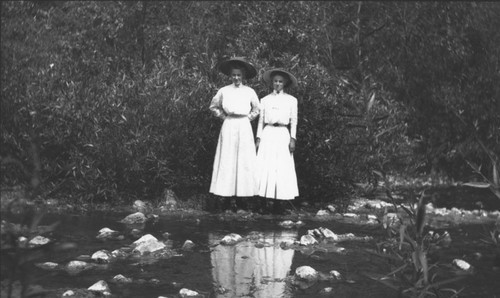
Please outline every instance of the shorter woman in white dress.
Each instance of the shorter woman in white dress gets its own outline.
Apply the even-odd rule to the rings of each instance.
[[[295,148],[297,125],[297,99],[293,96],[285,92],[283,88],[293,87],[297,87],[297,79],[290,73],[282,69],[272,69],[265,72],[263,76],[265,82],[273,85],[273,92],[260,100],[261,107],[257,130],[256,144],[257,150],[256,182],[257,184],[257,195],[261,197],[273,199],[273,209],[274,213],[284,213],[284,207],[281,203],[286,200],[292,200],[299,195],[293,155]]]
[[[259,114],[259,99],[253,88],[243,85],[243,79],[249,79],[255,77],[257,72],[253,66],[242,58],[236,57],[223,62],[219,66],[219,70],[231,78],[232,84],[220,88],[212,100],[209,108],[215,116],[223,120],[222,126],[219,135],[213,166],[212,178],[209,192],[225,198],[226,209],[229,197],[238,197],[237,204],[244,208],[243,198],[252,197],[256,195],[254,175],[256,156],[256,150],[253,132],[250,121],[254,120]],[[215,197],[208,200],[217,200]]]

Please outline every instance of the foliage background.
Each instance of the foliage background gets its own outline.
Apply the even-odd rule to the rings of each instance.
[[[208,106],[217,89],[230,82],[216,70],[217,63],[230,56],[246,56],[259,70],[259,77],[248,82],[262,98],[271,90],[259,79],[268,67],[286,67],[299,79],[299,87],[289,92],[299,99],[298,143],[295,158],[302,199],[312,201],[331,200],[348,195],[355,182],[373,182],[372,169],[407,175],[430,174],[468,180],[472,174],[465,160],[484,165],[483,171],[491,173],[491,164],[480,142],[492,153],[500,153],[500,35],[500,5],[493,2],[372,2],[272,1],[3,1],[1,5],[1,187],[24,184],[41,190],[41,196],[65,195],[85,200],[119,201],[140,198],[155,199],[166,187],[181,192],[207,192],[220,122],[209,114]]]

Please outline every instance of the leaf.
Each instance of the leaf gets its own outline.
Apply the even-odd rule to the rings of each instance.
[[[500,177],[498,169],[497,171],[496,163],[494,163],[493,166],[493,182],[496,187],[500,187]]]
[[[425,223],[426,208],[424,202],[424,193],[422,193],[418,203],[417,213],[416,226],[418,235],[421,236],[423,232],[424,223]]]
[[[382,172],[374,170],[372,172],[377,175],[383,179],[384,179],[384,174],[383,176]]]
[[[491,185],[489,183],[479,182],[468,182],[463,184],[463,185],[466,186],[477,188],[489,188]]]
[[[367,111],[371,111],[370,110],[372,107],[374,103],[375,99],[375,94],[376,94],[374,91],[368,103],[367,110]]]

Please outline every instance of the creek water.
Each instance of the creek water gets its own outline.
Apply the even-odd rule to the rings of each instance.
[[[171,257],[158,259],[146,257],[121,259],[73,275],[63,270],[47,270],[36,268],[33,274],[37,278],[32,282],[56,293],[53,297],[60,297],[66,289],[86,289],[99,280],[107,281],[114,297],[179,297],[180,288],[187,288],[198,292],[206,297],[324,297],[400,297],[396,291],[368,277],[367,273],[383,275],[395,269],[394,265],[372,252],[388,237],[380,225],[366,225],[353,221],[335,220],[319,221],[313,217],[302,216],[303,226],[286,229],[278,224],[284,219],[271,216],[229,216],[188,213],[160,216],[157,220],[147,222],[142,228],[142,234],[150,234],[163,241],[178,254]],[[467,260],[475,269],[461,280],[445,286],[457,290],[462,289],[458,297],[500,297],[500,271],[494,266],[496,249],[493,245],[484,242],[496,221],[489,221],[471,224],[447,224],[432,230],[441,233],[448,230],[452,240],[451,245],[434,254],[429,261],[450,267],[454,259]],[[68,251],[47,254],[37,262],[53,262],[64,265],[82,255],[91,255],[96,251],[105,249],[111,251],[131,244],[137,237],[130,236],[130,228],[119,221],[131,213],[96,211],[88,214],[46,214],[41,224],[61,223],[48,238],[62,242],[74,243],[75,247]],[[327,228],[337,234],[352,233],[356,236],[371,236],[371,241],[344,241],[337,245],[346,249],[341,253],[333,249],[306,250],[282,249],[279,244],[288,239],[297,240],[309,230],[320,227]],[[340,280],[325,280],[303,289],[290,284],[290,277],[294,275],[296,267],[309,266],[327,275],[333,269],[341,274]],[[252,236],[253,241],[244,241],[232,246],[218,245],[219,241],[228,233],[237,233],[244,237]],[[126,236],[120,240],[100,240],[95,237],[103,226],[117,231]],[[112,278],[120,273],[134,282],[123,284],[112,283]],[[196,246],[190,251],[182,251],[181,247],[186,240],[192,240]],[[320,293],[326,288],[331,288],[329,293]],[[168,239],[164,236],[167,231]]]
[[[147,224],[144,228],[144,234],[151,234],[161,240],[164,232],[171,233],[166,243],[173,249],[179,249],[187,238],[197,244],[191,252],[180,252],[177,256],[158,260],[145,258],[120,260],[76,275],[71,275],[64,271],[49,272],[40,269],[36,283],[47,289],[64,289],[87,288],[99,280],[107,280],[115,297],[141,297],[176,296],[180,288],[195,290],[207,297],[317,297],[322,288],[332,287],[331,297],[399,297],[395,291],[365,276],[366,272],[384,274],[390,272],[391,268],[386,260],[369,253],[386,235],[381,229],[340,222],[330,222],[304,221],[305,225],[299,228],[285,229],[279,226],[277,220],[269,219],[230,221],[207,216],[203,218],[187,217],[161,218],[153,224]],[[457,289],[464,287],[461,297],[500,297],[500,272],[492,270],[492,248],[482,242],[487,226],[475,224],[448,228],[454,245],[438,254],[439,263],[450,264],[454,258],[466,259],[474,266],[476,272],[460,282],[449,286]],[[64,264],[81,255],[90,255],[98,250],[106,249],[110,251],[130,244],[134,239],[104,241],[96,239],[97,231],[105,226],[118,231],[125,231],[126,227],[117,221],[127,214],[94,213],[90,215],[49,215],[45,217],[46,222],[60,221],[60,226],[51,237],[60,241],[76,243],[76,248],[67,252],[48,255],[42,260]],[[296,251],[292,249],[282,249],[279,244],[286,239],[297,240],[310,229],[325,227],[339,234],[352,233],[358,236],[373,236],[373,242],[346,241],[339,244],[346,249],[344,253],[321,251]],[[287,277],[294,274],[296,267],[307,265],[321,272],[336,270],[341,273],[342,279],[338,281],[324,281],[306,289],[297,289],[286,282]],[[217,245],[225,234],[237,233],[245,237],[251,234],[259,241],[244,241],[234,246]],[[116,284],[109,281],[118,273],[135,280],[129,284]],[[477,253],[484,257],[478,260],[472,258]]]

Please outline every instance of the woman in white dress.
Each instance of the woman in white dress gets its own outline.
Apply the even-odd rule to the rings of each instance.
[[[259,101],[256,92],[251,88],[243,84],[243,79],[250,79],[256,76],[257,72],[253,66],[242,58],[236,57],[223,62],[219,66],[219,70],[231,78],[232,84],[220,88],[211,101],[210,108],[215,117],[222,118],[223,122],[220,132],[213,165],[212,179],[209,192],[218,196],[227,198],[236,196],[242,198],[253,197],[256,193],[254,177],[255,173],[256,150],[253,133],[250,121],[254,120],[259,114]],[[240,199],[237,203],[243,203]]]
[[[284,88],[297,86],[297,79],[290,73],[282,69],[272,69],[265,72],[263,76],[265,82],[273,85],[273,92],[261,99],[261,107],[257,130],[256,147],[258,147],[256,173],[257,195],[261,197],[273,199],[274,211],[280,213],[284,211],[281,202],[287,200],[292,200],[299,195],[293,155],[295,148],[297,125],[297,99],[293,96],[285,92]]]

